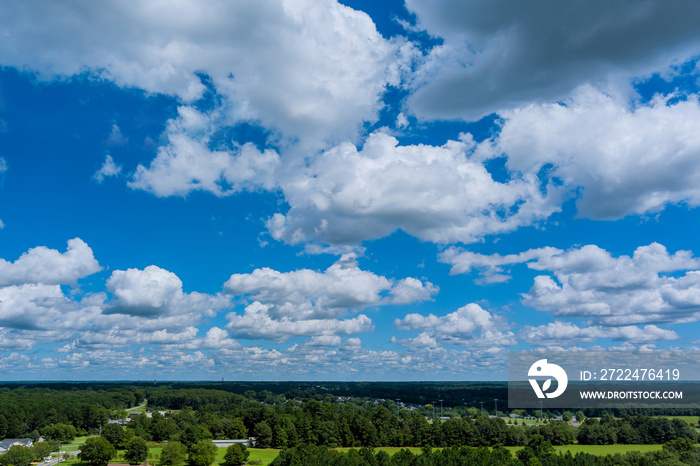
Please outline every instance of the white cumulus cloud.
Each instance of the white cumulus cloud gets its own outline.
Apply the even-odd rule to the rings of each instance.
[[[54,284],[75,284],[77,280],[100,271],[102,268],[94,257],[92,249],[80,238],[69,239],[66,252],[62,253],[56,250],[41,246],[30,249],[12,263],[0,258],[0,286],[29,283]]]
[[[151,161],[149,166],[139,165],[128,185],[135,189],[142,189],[161,197],[174,196],[185,196],[193,191],[206,191],[218,196],[226,196],[245,190],[265,189],[270,190],[276,187],[274,173],[280,162],[279,154],[269,149],[261,152],[253,144],[248,143],[230,150],[210,150],[210,137],[218,128],[212,120],[212,116],[204,114],[193,108],[183,106],[178,109],[179,116],[169,121],[166,130],[168,144],[160,147],[155,159]]]
[[[698,306],[700,293],[700,273],[696,270],[700,265],[700,261],[688,251],[678,251],[671,255],[663,245],[654,243],[636,249],[633,255],[614,257],[607,251],[593,245],[584,246],[544,257],[527,264],[532,269],[549,272],[553,275],[538,275],[528,293],[523,295],[524,303],[535,308],[549,311],[558,316],[587,317],[598,323],[612,326],[651,323],[676,323],[700,320],[700,310]],[[672,276],[684,271],[688,271],[679,276]]]
[[[578,215],[595,219],[616,219],[627,215],[661,211],[668,204],[686,203],[692,206],[700,205],[700,137],[694,124],[700,117],[700,102],[697,95],[690,95],[687,99],[674,102],[669,101],[672,96],[658,97],[646,104],[630,104],[627,98],[608,95],[590,86],[584,86],[563,103],[551,103],[527,106],[503,112],[504,121],[501,131],[489,144],[494,144],[486,150],[494,156],[507,155],[506,166],[514,172],[533,173],[549,165],[549,176],[558,178],[570,191],[582,188],[577,204]]]
[[[343,255],[338,261],[322,272],[304,269],[283,273],[270,268],[257,269],[249,274],[233,274],[225,284],[225,289],[234,294],[248,296],[252,299],[269,305],[269,313],[275,317],[291,317],[295,319],[315,319],[336,318],[352,310],[360,310],[368,306],[390,304],[404,304],[429,300],[438,292],[438,288],[431,283],[412,278],[396,281],[359,269],[354,252]]]
[[[540,180],[533,174],[525,174],[506,183],[500,183],[494,180],[481,161],[471,158],[476,147],[469,134],[459,141],[451,141],[440,147],[425,145],[400,145],[394,137],[378,132],[370,135],[361,150],[349,143],[339,145],[316,157],[305,171],[295,172],[291,178],[282,180],[281,185],[290,209],[286,214],[276,214],[266,224],[274,238],[294,244],[315,239],[327,243],[350,244],[385,236],[400,229],[423,240],[444,243],[478,241],[485,235],[508,232],[548,217],[553,212],[559,210],[559,195],[552,186],[543,194]]]
[[[184,293],[182,289],[182,281],[173,273],[151,264],[142,270],[138,269],[115,270],[107,281],[106,288],[114,297],[108,304],[104,312],[146,317],[153,317],[184,314],[195,312],[198,314],[212,316],[216,310],[226,307],[229,303],[229,299],[219,295],[214,296],[196,292]]]
[[[535,326],[526,326],[517,333],[516,337],[533,345],[544,346],[556,345],[561,346],[573,346],[582,342],[593,342],[602,338],[608,338],[633,343],[646,343],[658,341],[675,340],[680,338],[676,332],[660,328],[655,325],[647,325],[643,327],[634,326],[608,327],[601,326],[583,327],[567,322],[557,321],[545,325]]]
[[[88,71],[102,79],[113,80],[117,85],[177,96],[185,103],[201,98],[206,89],[198,74],[206,74],[222,100],[229,121],[253,120],[293,137],[303,136],[318,139],[352,136],[363,121],[375,121],[380,105],[380,97],[388,83],[397,83],[402,41],[383,39],[368,15],[330,0],[312,1],[299,0],[183,1],[173,4],[150,0],[134,4],[112,1],[85,4],[30,1],[3,5],[0,11],[0,25],[5,32],[0,51],[0,60],[4,65],[37,72],[41,79],[65,78]]]
[[[373,329],[372,321],[366,315],[362,314],[356,317],[342,320],[338,319],[317,319],[295,320],[289,317],[273,318],[270,313],[271,306],[256,301],[246,307],[242,315],[231,313],[226,316],[229,321],[226,327],[234,337],[252,339],[261,338],[278,342],[282,342],[291,337],[302,336],[323,336],[346,335],[370,331]]]
[[[477,304],[471,303],[460,308],[456,311],[442,316],[437,316],[433,314],[425,315],[414,313],[406,315],[403,319],[396,319],[393,324],[400,330],[422,330],[421,335],[408,341],[393,339],[393,341],[406,345],[421,346],[434,346],[434,343],[463,345],[472,348],[495,347],[509,346],[515,344],[513,332],[507,330],[508,324],[502,317],[492,314]]]

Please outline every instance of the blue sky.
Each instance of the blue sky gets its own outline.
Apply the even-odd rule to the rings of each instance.
[[[697,350],[700,313],[700,199],[699,6],[694,2],[541,2],[524,10],[500,1],[226,1],[180,2],[176,7],[160,2],[5,2],[0,7],[3,38],[0,44],[0,371],[2,380],[96,379],[291,380],[503,380],[507,350],[546,348],[631,350],[670,348]]]

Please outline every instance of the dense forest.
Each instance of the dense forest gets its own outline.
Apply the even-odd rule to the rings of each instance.
[[[398,464],[430,465],[435,464],[604,464],[591,455],[564,456],[553,454],[553,447],[575,443],[588,445],[635,444],[664,444],[664,451],[648,455],[620,457],[611,464],[655,464],[654,455],[685,459],[681,464],[697,463],[697,431],[684,421],[632,413],[604,413],[576,412],[580,427],[554,418],[559,412],[530,412],[515,410],[492,416],[474,407],[471,394],[483,395],[484,386],[463,384],[460,397],[454,384],[431,384],[442,396],[443,409],[425,401],[437,398],[411,384],[386,384],[396,399],[374,396],[380,394],[374,384],[343,384],[344,388],[329,384],[234,384],[69,384],[7,385],[0,387],[0,437],[43,437],[53,443],[66,442],[79,435],[100,434],[89,446],[109,457],[109,449],[148,452],[145,442],[167,442],[169,450],[181,448],[180,458],[187,452],[191,466],[195,466],[196,450],[211,448],[211,440],[256,438],[256,447],[283,449],[274,464],[367,464],[371,465]],[[135,415],[124,427],[107,421],[127,418],[127,409],[146,403],[152,414]],[[376,447],[419,447],[424,450],[417,455],[405,449],[391,458]],[[529,415],[543,417],[539,426],[526,426],[521,417]],[[482,447],[523,446],[515,457],[507,450]],[[335,452],[336,446],[359,449],[346,453]],[[160,466],[180,466],[175,462],[171,464],[161,458]],[[8,455],[1,455],[0,464],[22,464],[8,463]],[[397,398],[422,400],[414,405]],[[444,415],[441,422],[433,422],[441,410]],[[409,390],[417,390],[411,397],[405,395]],[[518,414],[518,419],[509,418],[506,414]],[[340,396],[333,392],[335,388],[343,390]],[[360,389],[370,386],[367,394]],[[572,413],[563,413],[568,420]]]

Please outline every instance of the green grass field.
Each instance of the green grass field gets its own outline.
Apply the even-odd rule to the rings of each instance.
[[[76,437],[73,442],[66,444],[61,445],[61,452],[73,451],[78,450],[80,445],[81,445],[85,442],[88,437],[86,436],[82,436],[84,437]]]
[[[128,414],[135,413],[141,413],[152,410],[151,408],[147,408],[149,407],[145,404],[140,406],[126,409],[125,410]]]

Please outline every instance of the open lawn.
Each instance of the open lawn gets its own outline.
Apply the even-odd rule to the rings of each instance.
[[[278,455],[280,450],[270,449],[258,449],[252,448],[248,450],[250,451],[249,463],[260,459],[262,466],[269,465]]]
[[[88,437],[87,436],[84,436],[80,437],[76,437],[73,442],[61,445],[61,452],[73,451],[78,450],[80,445],[81,445],[85,442]]]
[[[260,461],[262,466],[268,465],[272,460],[278,456],[280,450],[272,449],[263,449],[249,448],[248,450],[250,453],[249,461]],[[156,463],[162,451],[162,446],[149,447],[149,462]],[[226,448],[218,448],[215,460],[215,466],[216,466],[216,462],[222,463],[226,452]]]

